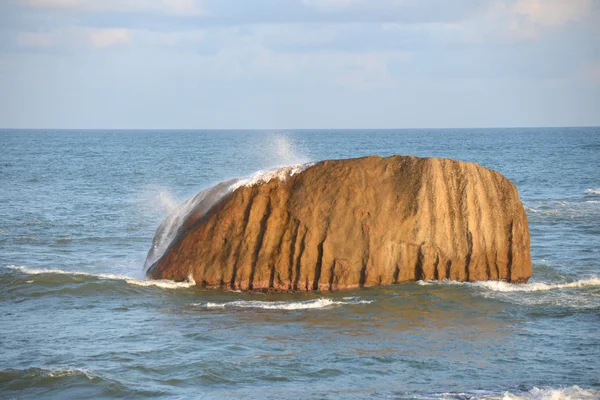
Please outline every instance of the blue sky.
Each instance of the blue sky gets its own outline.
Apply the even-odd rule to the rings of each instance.
[[[414,128],[600,125],[600,0],[0,0],[0,128],[270,128]]]

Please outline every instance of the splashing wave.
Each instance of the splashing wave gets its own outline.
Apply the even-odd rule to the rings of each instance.
[[[155,234],[152,246],[148,253],[144,266],[145,272],[148,272],[154,263],[162,256],[178,233],[183,229],[189,216],[194,215],[198,218],[205,214],[226,195],[243,186],[252,186],[261,183],[268,182],[273,179],[284,180],[308,168],[311,164],[297,164],[289,166],[277,168],[266,171],[259,171],[247,178],[238,178],[223,182],[200,192],[173,210],[159,226]]]

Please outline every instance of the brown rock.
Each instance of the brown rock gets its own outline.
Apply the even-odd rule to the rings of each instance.
[[[226,195],[206,213],[191,213],[181,230],[164,254],[149,270],[150,278],[183,281],[191,275],[198,284],[210,288],[226,288],[246,290],[335,290],[419,280],[453,280],[460,281],[503,280],[516,283],[526,282],[531,275],[530,245],[527,218],[514,185],[499,173],[472,163],[443,159],[396,156],[385,158],[371,156],[363,158],[320,162],[284,180],[276,179],[250,186],[243,186]]]

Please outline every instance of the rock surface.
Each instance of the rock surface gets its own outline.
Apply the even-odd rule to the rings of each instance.
[[[449,280],[462,281],[501,280],[516,283],[526,282],[531,275],[530,245],[527,218],[515,186],[501,174],[475,164],[447,159],[394,156],[385,158],[372,156],[355,159],[322,161],[293,176],[241,187],[226,195],[206,213],[191,213],[179,233],[162,256],[147,272],[151,278],[181,281],[192,277],[197,284],[205,287],[250,290],[335,290],[419,280]]]

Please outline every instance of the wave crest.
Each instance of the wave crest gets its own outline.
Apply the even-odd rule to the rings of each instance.
[[[67,367],[60,367],[48,369],[40,368],[30,368],[25,370],[9,369],[0,371],[0,381],[9,381],[20,378],[30,380],[34,379],[55,378],[62,378],[74,376],[82,376],[90,380],[100,379],[99,377],[92,374],[87,369],[74,368],[66,366]]]
[[[373,302],[373,300],[364,300],[353,297],[346,297],[341,300],[334,300],[326,298],[322,298],[300,301],[247,301],[243,300],[221,303],[216,303],[212,302],[191,304],[197,306],[209,309],[242,308],[260,309],[271,310],[296,310],[317,309],[328,308],[341,305],[347,305],[368,304]]]
[[[176,289],[189,288],[197,285],[191,276],[188,277],[187,281],[181,282],[177,282],[169,280],[141,280],[130,277],[111,274],[98,274],[76,271],[66,271],[58,269],[38,269],[21,266],[10,265],[6,268],[13,270],[29,275],[49,275],[54,274],[59,275],[82,276],[91,277],[96,279],[109,280],[116,280],[123,281],[130,285],[146,287],[156,287],[164,289]]]
[[[555,389],[551,388],[539,388],[535,387],[526,393],[518,395],[513,394],[509,392],[505,393],[501,400],[543,400],[582,399],[580,400],[589,399],[598,399],[600,396],[600,391],[582,389],[579,386],[575,385],[568,388]]]
[[[592,277],[590,278],[567,283],[548,283],[538,282],[523,284],[514,284],[501,281],[462,282],[452,281],[417,281],[419,285],[443,284],[458,285],[466,285],[474,287],[481,287],[492,291],[503,292],[534,292],[555,290],[559,289],[578,288],[597,286],[600,286],[600,278],[596,277]]]

